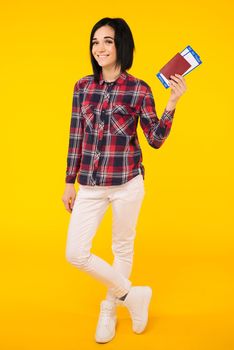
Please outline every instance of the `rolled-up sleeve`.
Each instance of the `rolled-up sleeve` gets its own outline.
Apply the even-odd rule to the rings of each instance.
[[[151,88],[149,86],[142,101],[140,112],[139,114],[140,118],[140,124],[149,145],[155,148],[160,148],[165,141],[169,134],[171,129],[175,110],[167,111],[165,107],[162,117],[159,119],[157,116],[154,99]]]
[[[75,183],[81,160],[82,152],[83,128],[83,119],[80,106],[79,91],[79,81],[75,83],[73,92],[72,111],[71,116],[70,127],[69,140],[67,156],[67,162],[65,182],[68,183]]]

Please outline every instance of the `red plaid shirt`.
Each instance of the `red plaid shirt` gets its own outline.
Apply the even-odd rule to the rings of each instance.
[[[157,117],[154,100],[151,89],[148,84],[124,71],[114,82],[105,82],[101,71],[98,83],[94,81],[94,75],[87,75],[75,83],[73,95],[72,112],[70,127],[70,132],[65,183],[75,183],[77,176],[77,182],[83,185],[111,186],[124,184],[140,173],[145,177],[145,169],[142,163],[142,153],[137,134],[138,118],[145,136],[150,146],[160,148],[168,136],[171,129],[175,109],[171,111],[164,111],[160,121]]]

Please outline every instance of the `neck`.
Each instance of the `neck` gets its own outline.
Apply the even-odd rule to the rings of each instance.
[[[114,81],[119,77],[121,73],[121,69],[119,68],[115,69],[111,68],[111,69],[106,68],[102,68],[102,72],[103,78],[105,81],[110,81],[108,82]]]

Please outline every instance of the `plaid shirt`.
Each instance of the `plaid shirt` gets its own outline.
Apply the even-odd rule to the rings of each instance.
[[[162,146],[169,134],[171,127],[175,110],[169,111],[165,109],[160,121],[157,117],[154,100],[151,89],[148,84],[124,71],[114,82],[107,82],[103,80],[102,72],[100,72],[99,83],[95,82],[94,75],[87,75],[76,82],[74,87],[67,161],[67,165],[65,183],[75,183],[77,176],[77,182],[83,185],[111,186],[124,184],[140,173],[145,177],[145,169],[142,163],[142,153],[138,138],[137,131],[138,117],[142,129],[150,146],[157,149]]]

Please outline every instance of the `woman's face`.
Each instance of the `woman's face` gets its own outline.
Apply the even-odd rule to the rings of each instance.
[[[105,25],[96,30],[93,37],[92,42],[92,53],[99,65],[104,68],[111,68],[115,66],[116,61],[117,57],[116,53],[116,49],[114,40],[114,36],[115,32],[113,28],[107,25]]]

